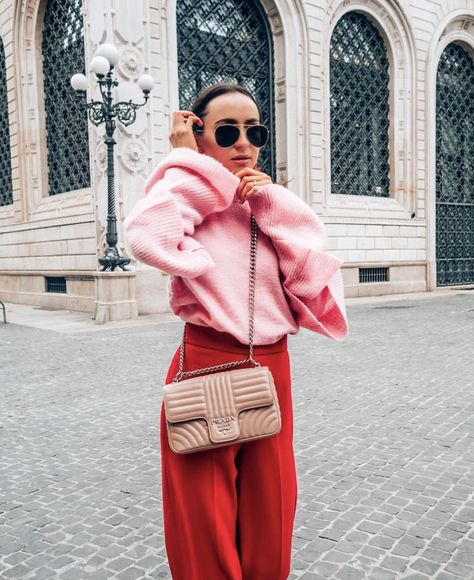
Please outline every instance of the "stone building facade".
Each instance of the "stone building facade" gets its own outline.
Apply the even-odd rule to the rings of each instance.
[[[98,272],[98,258],[105,248],[106,184],[106,155],[102,130],[91,125],[79,134],[83,113],[68,100],[70,70],[68,66],[84,67],[90,79],[89,99],[97,95],[94,78],[88,66],[98,45],[109,41],[119,48],[117,99],[141,101],[136,79],[145,72],[157,81],[150,100],[129,128],[118,125],[116,154],[117,202],[120,253],[127,254],[119,224],[142,194],[148,172],[169,151],[168,132],[172,111],[182,107],[185,97],[195,86],[196,54],[208,72],[201,79],[239,78],[229,37],[238,29],[250,32],[240,38],[240,48],[267,33],[268,78],[258,77],[258,90],[267,82],[268,117],[275,137],[267,168],[314,209],[327,225],[331,251],[344,260],[343,273],[347,297],[430,290],[443,286],[474,285],[474,93],[474,0],[206,0],[190,2],[186,0],[0,0],[0,108],[2,115],[0,130],[0,299],[46,307],[90,311],[99,321],[167,310],[165,274],[135,262],[132,272]],[[227,56],[225,72],[208,50],[213,37]],[[194,20],[182,21],[189,4],[195,7]],[[59,190],[53,191],[54,171],[61,172]],[[183,51],[192,53],[187,61]]]

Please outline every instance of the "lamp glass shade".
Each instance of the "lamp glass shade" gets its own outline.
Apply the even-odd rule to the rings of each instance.
[[[101,56],[107,59],[107,60],[111,66],[115,66],[117,64],[119,57],[119,53],[117,48],[112,44],[108,43],[104,43],[98,47],[95,53],[95,56]]]
[[[77,73],[72,76],[70,81],[71,83],[72,88],[77,91],[86,91],[88,87],[88,81],[85,75],[81,74],[82,73]]]
[[[101,56],[95,56],[91,62],[91,67],[94,72],[99,76],[105,76],[109,72],[110,68],[110,63],[105,57]]]
[[[152,90],[154,85],[154,81],[152,77],[151,76],[147,74],[142,74],[138,80],[138,84],[140,88],[143,92],[148,92]]]

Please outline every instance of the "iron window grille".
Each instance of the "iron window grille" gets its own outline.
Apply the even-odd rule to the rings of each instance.
[[[437,76],[436,127],[436,220],[437,282],[438,286],[465,284],[474,283],[474,59],[461,45],[450,43],[440,57]]]
[[[82,10],[82,0],[47,0],[45,10],[42,43],[44,93],[49,189],[49,195],[90,187],[90,168],[87,112],[76,97],[69,83],[70,76],[78,72],[85,72],[84,41],[84,30]]]
[[[350,12],[341,17],[332,34],[330,46],[330,107],[331,149],[331,192],[338,194],[367,195],[389,197],[389,63],[384,40],[377,29],[365,15],[355,12]]]
[[[255,97],[261,109],[261,122],[270,129],[271,138],[260,154],[259,163],[263,171],[275,177],[274,101],[273,80],[273,41],[267,18],[259,2],[251,0],[177,0],[178,67],[180,108],[189,109],[196,95],[205,87],[216,82],[229,81],[236,82],[246,87]]]
[[[67,293],[66,278],[64,277],[45,277],[46,285],[46,292],[51,293]]]
[[[6,65],[3,41],[0,37],[0,206],[8,205],[13,203],[12,188],[11,151],[10,139],[8,101],[6,75]]]
[[[389,267],[369,267],[367,268],[359,268],[359,283],[372,283],[389,282]]]

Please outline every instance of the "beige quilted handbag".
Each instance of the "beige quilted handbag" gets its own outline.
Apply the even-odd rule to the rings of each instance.
[[[246,359],[188,372],[184,371],[184,356],[185,332],[181,343],[179,371],[171,383],[164,386],[163,398],[169,444],[174,453],[183,454],[206,450],[227,445],[246,442],[278,434],[281,429],[281,417],[278,399],[272,374],[268,367],[263,367],[253,359],[253,337],[254,305],[256,274],[256,250],[258,227],[252,215],[251,228],[252,233],[251,240],[249,298],[249,355]],[[255,368],[234,368],[251,362]]]

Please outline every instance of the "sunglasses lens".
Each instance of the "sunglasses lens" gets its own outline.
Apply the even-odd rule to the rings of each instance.
[[[247,135],[248,139],[252,145],[258,148],[263,147],[266,143],[268,139],[269,135],[269,131],[265,126],[261,125],[254,125],[256,126],[249,127],[247,131]]]
[[[215,133],[215,138],[218,145],[224,148],[230,147],[236,143],[240,135],[240,130],[238,126],[232,125],[222,125],[216,128]],[[248,139],[253,146],[260,148],[266,144],[269,136],[269,131],[265,126],[261,125],[249,126],[246,133]]]
[[[239,138],[240,131],[238,127],[231,125],[223,125],[218,127],[215,131],[215,137],[216,141],[219,146],[224,148],[232,146]]]

